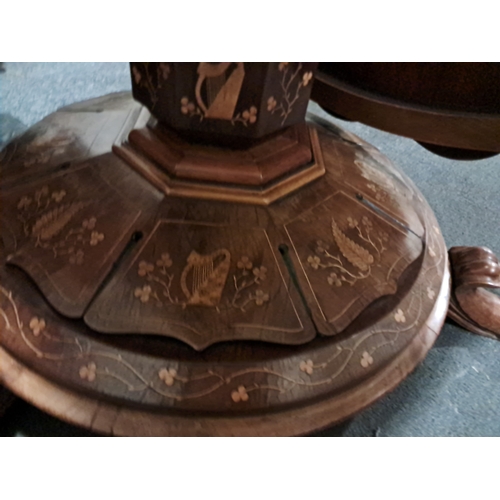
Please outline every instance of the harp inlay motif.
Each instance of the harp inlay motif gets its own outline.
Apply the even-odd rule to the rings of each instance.
[[[214,118],[226,120],[232,120],[239,95],[245,74],[243,63],[235,63],[236,67],[232,68],[232,63],[207,63],[201,62],[198,67],[197,71],[199,76],[195,90],[196,99],[199,106],[203,111],[205,118]],[[202,87],[205,83],[206,97],[205,101],[202,97]]]
[[[181,288],[187,299],[188,304],[195,305],[216,306],[219,304],[226,281],[230,266],[231,259],[230,252],[226,249],[220,249],[208,255],[200,255],[196,251],[192,251],[187,260],[187,264],[182,273],[180,280]]]

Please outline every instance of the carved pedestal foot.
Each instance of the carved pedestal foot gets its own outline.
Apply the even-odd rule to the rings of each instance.
[[[500,265],[494,253],[489,249],[482,247],[452,247],[449,252],[452,277],[452,293],[448,316],[460,325],[474,333],[495,339],[500,340],[500,297],[483,288],[500,288]]]

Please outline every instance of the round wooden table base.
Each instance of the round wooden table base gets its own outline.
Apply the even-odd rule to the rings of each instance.
[[[220,198],[224,201],[172,197],[159,190],[111,149],[127,140],[130,130],[144,127],[143,109],[125,93],[69,106],[45,119],[3,152],[1,190],[3,208],[0,280],[0,382],[22,398],[59,418],[103,434],[147,436],[250,436],[304,435],[343,421],[392,390],[421,362],[439,334],[448,310],[450,283],[447,251],[434,214],[414,184],[375,148],[329,123],[310,117],[306,128],[316,142],[312,152],[315,164],[321,164],[326,174],[266,207]],[[147,170],[156,176],[159,165],[151,163]]]
[[[404,351],[376,374],[351,390],[303,407],[290,410],[243,417],[216,417],[168,414],[104,402],[68,390],[42,377],[17,361],[0,347],[0,381],[20,397],[41,409],[65,421],[105,435],[128,436],[286,436],[303,435],[317,431],[344,420],[367,407],[392,390],[416,368],[433,345],[442,327],[448,307],[449,291],[449,277],[447,272],[431,316]]]

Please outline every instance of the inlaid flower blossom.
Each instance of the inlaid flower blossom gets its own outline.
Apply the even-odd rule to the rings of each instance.
[[[372,229],[373,225],[373,224],[370,219],[367,218],[369,217],[363,216],[361,221],[364,226],[369,229]]]
[[[31,329],[34,336],[39,336],[41,332],[45,329],[46,325],[44,319],[39,319],[38,317],[34,317],[30,320],[29,327]]]
[[[183,97],[181,100],[181,110],[182,114],[187,114],[194,113],[196,109],[196,107],[194,103],[189,101],[188,97]]]
[[[299,365],[299,369],[303,372],[309,374],[307,375],[311,375],[313,373],[314,367],[313,361],[310,359],[309,359],[305,361],[301,361]]]
[[[247,110],[243,111],[242,116],[243,120],[248,122],[252,124],[256,122],[257,118],[257,109],[255,106],[251,106],[249,110]]]
[[[312,78],[313,75],[314,74],[310,71],[303,74],[302,83],[302,84],[304,87],[308,85]]]
[[[255,293],[255,304],[259,306],[264,304],[264,303],[269,301],[269,294],[267,294],[263,291],[261,290],[257,290]]]
[[[140,299],[141,302],[144,303],[148,302],[152,291],[151,287],[147,285],[146,285],[141,288],[139,287],[135,289],[134,294],[135,297]]]
[[[171,267],[173,262],[172,261],[170,257],[169,253],[162,253],[160,258],[161,259],[157,260],[156,265],[159,267],[163,267],[167,268]],[[152,270],[151,268],[150,271]]]
[[[93,231],[91,234],[90,244],[91,246],[95,246],[104,239],[104,234],[96,231]]]
[[[237,268],[241,269],[245,269],[249,270],[252,269],[253,265],[253,264],[247,256],[242,256],[240,260],[237,263]]]
[[[276,99],[272,96],[267,100],[267,110],[270,111],[271,111],[276,108],[277,104],[277,103]]]
[[[279,71],[283,71],[289,63],[287,62],[280,62],[278,67]]]
[[[323,253],[329,249],[329,245],[323,241],[322,240],[318,240],[316,243],[317,247],[316,251],[320,253]]]
[[[244,402],[248,401],[249,397],[246,389],[245,386],[241,385],[242,386],[239,386],[237,390],[232,392],[231,395],[232,400],[236,403],[240,402]]]
[[[430,287],[427,287],[427,295],[430,300],[432,300],[434,299],[436,294],[434,290]]]
[[[320,258],[317,256],[309,256],[307,259],[307,261],[312,268],[317,270],[318,269],[321,262]]]
[[[90,382],[94,381],[96,377],[96,364],[93,362],[91,362],[86,365],[82,366],[79,371],[79,375],[81,379],[86,380]]]
[[[28,208],[32,201],[32,199],[27,196],[23,196],[20,200],[17,206],[18,209],[24,209]]]
[[[159,370],[158,375],[161,380],[168,386],[172,386],[174,384],[176,375],[177,375],[177,370],[173,368],[163,368]]]
[[[398,309],[394,316],[395,321],[398,323],[404,323],[406,322],[406,318],[402,309]]]
[[[84,252],[80,249],[75,253],[71,254],[69,258],[69,262],[72,264],[81,265],[83,264]]]
[[[331,285],[333,286],[340,287],[342,286],[342,282],[339,278],[337,274],[332,272],[327,278],[327,282]]]
[[[255,267],[252,272],[258,281],[262,281],[266,279],[267,268],[263,266],[259,266],[261,267]]]
[[[357,220],[352,218],[353,217],[348,217],[347,220],[348,224],[350,228],[354,228],[358,226],[358,222]]]
[[[82,227],[89,230],[93,230],[95,228],[96,222],[96,218],[94,217],[90,217],[92,218],[86,219],[82,222]]]
[[[142,277],[146,275],[154,270],[154,265],[146,261],[140,261],[138,267],[138,275]]]
[[[373,364],[373,357],[366,351],[364,351],[361,358],[360,363],[363,368],[367,368],[371,365]]]
[[[66,196],[66,191],[62,190],[61,191],[53,192],[52,195],[52,199],[54,199],[57,203],[61,202],[64,197]]]

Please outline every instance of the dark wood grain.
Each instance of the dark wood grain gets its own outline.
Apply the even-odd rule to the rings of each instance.
[[[242,146],[286,127],[302,122],[307,106],[312,85],[312,75],[318,63],[172,63],[132,62],[131,67],[133,97],[145,105],[159,121],[183,134],[190,142],[203,141],[211,145],[225,145],[232,148]]]
[[[422,63],[321,63],[319,69],[347,83],[356,82],[359,88],[380,95],[411,104],[470,113],[483,113],[500,114],[500,63],[448,63],[444,62]]]
[[[328,111],[351,120],[359,121],[386,131],[412,138],[420,142],[444,147],[448,150],[433,149],[436,153],[451,157],[460,154],[463,159],[473,159],[500,152],[500,63],[322,63],[317,72],[311,98]],[[457,149],[453,155],[451,149]],[[467,154],[462,150],[470,150]]]

